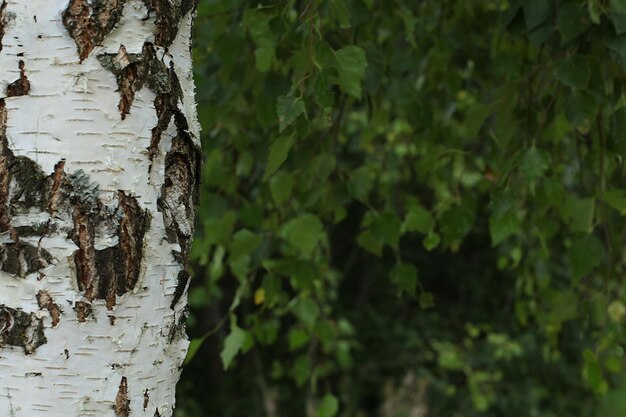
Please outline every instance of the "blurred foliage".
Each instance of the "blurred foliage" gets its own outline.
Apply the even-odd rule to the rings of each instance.
[[[624,362],[626,195],[626,0],[386,0],[286,0],[280,1],[200,0],[195,35],[195,69],[205,157],[202,194],[193,257],[189,329],[193,341],[178,396],[177,417],[525,416],[535,417],[624,415]]]

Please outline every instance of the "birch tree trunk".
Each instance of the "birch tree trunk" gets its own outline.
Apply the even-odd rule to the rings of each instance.
[[[188,274],[184,272],[192,238],[200,156],[192,74],[190,39],[195,0],[0,0],[0,415],[9,417],[140,416],[172,416],[175,388],[188,344],[184,328]]]

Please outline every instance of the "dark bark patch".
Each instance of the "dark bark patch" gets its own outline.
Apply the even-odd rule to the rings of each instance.
[[[36,247],[21,241],[15,243],[8,243],[0,246],[0,262],[1,270],[8,273],[22,278],[47,266],[52,262],[53,258],[45,249]]]
[[[13,155],[8,148],[6,137],[6,133],[7,113],[5,99],[0,99],[0,234],[9,231],[10,224],[10,220],[8,204],[9,194],[9,184],[10,178],[9,174],[10,160]]]
[[[182,269],[178,274],[177,279],[177,285],[175,290],[173,299],[169,307],[173,310],[180,299],[183,295],[186,289],[189,282],[190,276],[188,272]]]
[[[20,78],[7,86],[6,96],[8,97],[23,96],[28,94],[31,88],[30,83],[25,73],[25,64],[23,60],[20,60],[18,66],[20,73]]]
[[[85,322],[87,318],[91,315],[92,309],[91,303],[90,302],[82,301],[77,301],[74,305],[74,309],[76,313],[78,321],[81,322]]]
[[[84,291],[84,297],[91,301],[96,298],[98,291],[98,277],[96,266],[95,235],[91,217],[86,209],[80,205],[76,205],[73,212],[74,230],[73,237],[73,241],[79,247],[74,256],[74,260],[77,273],[77,278],[79,289]]]
[[[178,29],[182,18],[195,7],[197,0],[183,0],[179,2],[168,0],[144,0],[144,3],[150,12],[155,14],[155,22],[156,28],[155,35],[155,44],[167,48],[173,43],[178,33]]]
[[[192,139],[188,131],[186,121],[180,111],[174,114],[179,133],[172,141],[172,146],[165,159],[165,180],[161,190],[161,195],[158,201],[158,210],[163,213],[167,237],[170,243],[178,243],[181,248],[180,258],[185,266],[190,252],[195,215],[194,209],[198,200],[201,159],[200,151]]]
[[[135,197],[127,196],[123,191],[118,192],[119,205],[122,215],[118,232],[119,240],[119,247],[123,264],[123,276],[118,285],[118,294],[122,294],[133,289],[136,285],[140,277],[144,247],[144,237],[148,230],[150,225],[150,215],[148,210],[142,210]]]
[[[2,43],[4,35],[5,35],[5,27],[7,23],[6,18],[6,9],[8,4],[7,4],[6,0],[3,0],[0,4],[0,52],[2,51],[3,47],[3,43]]]
[[[157,408],[156,410],[155,408],[155,412],[153,417],[161,417],[160,413]]]
[[[62,183],[65,176],[64,174],[65,160],[62,160],[55,164],[54,173],[52,177],[52,184],[49,195],[48,200],[48,212],[53,216],[57,214],[58,205],[61,198],[61,194],[60,192]]]
[[[129,417],[130,413],[130,403],[128,386],[127,377],[122,377],[118,390],[117,396],[116,396],[114,408],[116,417]]]
[[[22,347],[27,355],[34,353],[36,349],[47,342],[47,340],[44,334],[43,320],[34,313],[26,313],[19,309],[14,309],[0,304],[0,347],[9,346]]]
[[[187,319],[189,315],[189,310],[187,305],[182,310],[177,320],[175,317],[169,330],[168,341],[170,344],[179,339],[186,338],[186,325]]]
[[[149,398],[150,400],[149,394],[149,390],[147,389],[145,389],[143,396],[143,411],[145,412],[149,404]]]
[[[116,77],[120,99],[118,106],[123,121],[130,112],[130,109],[134,101],[135,93],[146,85],[158,94],[165,94],[170,92],[171,81],[170,76],[170,72],[166,65],[156,57],[156,52],[152,43],[145,43],[141,54],[128,54],[125,47],[121,45],[117,54],[102,54],[97,57],[102,66],[112,72]]]
[[[79,57],[81,62],[85,60],[96,46],[100,45],[105,38],[114,28],[121,18],[124,5],[126,0],[70,0],[67,8],[63,11],[62,16],[63,24],[76,44]]]
[[[73,239],[79,248],[74,257],[78,280],[79,290],[84,291],[84,295],[88,300],[101,299],[106,300],[107,308],[112,309],[116,302],[116,297],[134,289],[140,277],[144,250],[144,237],[150,227],[150,218],[149,211],[141,209],[136,199],[119,190],[118,195],[118,207],[116,213],[107,213],[105,207],[100,207],[96,210],[100,213],[88,215],[84,206],[80,203],[75,206],[74,227]],[[118,244],[102,249],[95,249],[95,228],[111,222],[117,222],[117,230]]]
[[[35,235],[42,225],[23,226],[16,228],[11,225],[11,219],[14,212],[26,212],[33,207],[43,207],[42,202],[45,198],[46,178],[34,161],[24,157],[15,157],[9,148],[6,133],[7,112],[5,100],[0,99],[0,233],[6,233],[13,242],[0,245],[0,269],[11,274],[22,277],[39,270],[50,264],[53,259],[48,251],[20,240],[20,236]]]
[[[56,327],[60,320],[61,310],[59,306],[55,303],[52,297],[49,292],[44,290],[40,290],[37,294],[37,298],[38,304],[40,309],[46,309],[49,313],[52,320],[52,327]]]

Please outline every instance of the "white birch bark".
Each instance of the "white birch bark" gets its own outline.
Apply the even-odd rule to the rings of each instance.
[[[184,329],[187,276],[184,269],[193,229],[193,216],[199,160],[199,127],[196,121],[190,47],[191,27],[195,4],[186,0],[0,0],[0,267],[0,416],[15,417],[134,416],[171,417],[175,391],[188,345]]]

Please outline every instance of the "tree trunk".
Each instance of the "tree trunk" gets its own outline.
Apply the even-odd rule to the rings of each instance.
[[[9,417],[138,416],[172,416],[176,385],[188,344],[184,328],[188,274],[184,272],[191,243],[200,163],[199,130],[195,112],[190,41],[195,0],[0,0],[0,415]]]

